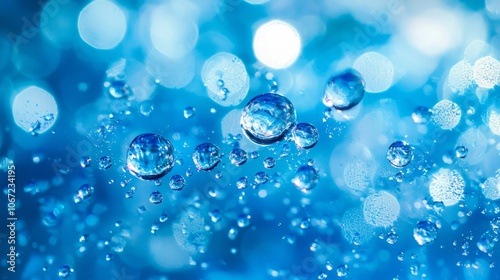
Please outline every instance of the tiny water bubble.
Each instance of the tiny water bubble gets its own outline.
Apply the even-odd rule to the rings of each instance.
[[[125,98],[131,95],[132,91],[130,87],[125,80],[115,77],[110,77],[104,82],[104,86],[107,91],[111,97],[118,99]]]
[[[228,232],[228,239],[232,240],[236,239],[236,238],[238,234],[238,230],[235,228],[230,228]]]
[[[248,180],[246,176],[245,177],[241,177],[237,180],[236,184],[237,188],[241,190],[247,188],[248,182]]]
[[[294,176],[291,181],[298,189],[304,192],[310,190],[316,186],[319,180],[319,176],[315,168],[311,166],[307,165],[304,165],[299,168]]]
[[[109,262],[110,260],[111,262],[114,258],[114,255],[110,253],[109,253],[105,255],[105,260]]]
[[[455,154],[457,158],[459,158],[463,159],[467,157],[468,152],[468,148],[464,146],[459,146],[455,148]]]
[[[256,173],[254,179],[255,183],[260,184],[266,184],[264,183],[268,182],[269,177],[267,173],[261,171]]]
[[[214,210],[210,212],[209,211],[209,215],[210,217],[212,222],[216,223],[222,218],[222,214],[221,214],[220,210],[216,209]]]
[[[69,277],[72,272],[74,271],[70,266],[66,265],[62,265],[58,270],[58,276],[63,279]]]
[[[241,228],[243,228],[249,226],[250,222],[250,215],[241,214],[238,218],[237,221],[238,226]]]
[[[154,108],[154,107],[152,102],[148,100],[144,101],[143,101],[140,106],[140,113],[145,116],[147,117],[153,112]]]
[[[76,195],[74,197],[74,201],[75,203],[79,203],[91,197],[94,193],[94,187],[88,184],[83,184],[78,190]]]
[[[319,138],[319,134],[317,129],[314,125],[307,123],[298,123],[292,130],[292,138],[296,146],[300,149],[309,149],[314,147],[317,143]]]
[[[267,169],[271,169],[272,168],[276,165],[276,161],[274,157],[269,157],[265,158],[263,163],[265,168]]]
[[[398,141],[400,140],[393,142],[388,149],[387,154],[387,159],[391,164],[393,166],[397,168],[401,168],[409,164],[413,158],[413,153],[412,148],[410,144],[404,141]]]
[[[349,273],[349,269],[347,265],[345,264],[338,266],[336,272],[337,272],[337,276],[340,277],[347,277]]]
[[[168,219],[168,215],[164,213],[162,214],[161,214],[159,218],[159,222],[163,223],[167,221]]]
[[[184,110],[183,115],[184,113],[184,118],[188,119],[193,118],[196,114],[196,109],[193,107],[186,107]]]
[[[432,111],[427,107],[423,106],[419,106],[415,108],[411,115],[412,119],[413,119],[414,123],[419,124],[424,124],[428,123],[431,119],[432,115]]]
[[[252,159],[256,159],[260,156],[259,155],[258,151],[254,151],[252,152],[251,152],[250,156]]]

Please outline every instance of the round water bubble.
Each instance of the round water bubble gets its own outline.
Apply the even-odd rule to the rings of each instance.
[[[398,140],[398,141],[393,142],[388,149],[386,157],[393,167],[401,168],[409,164],[413,158],[413,153],[412,148],[408,142],[402,141]]]
[[[142,180],[155,180],[161,178],[170,171],[171,171],[174,165],[174,148],[170,142],[160,135],[149,133],[147,134],[141,134],[134,138],[129,146],[127,153],[127,168],[131,174]]]
[[[185,108],[183,113],[185,118],[188,119],[189,119],[195,116],[196,112],[196,109],[193,107],[187,107]]]
[[[367,223],[375,227],[388,227],[392,226],[394,222],[398,219],[400,212],[400,206],[398,200],[391,194],[385,191],[379,191],[379,192],[372,194],[365,199],[363,207],[363,212],[365,220]]]
[[[78,189],[77,193],[74,197],[74,201],[75,203],[79,203],[90,198],[94,193],[94,187],[88,184],[84,184]]]
[[[247,162],[248,158],[247,152],[246,151],[242,149],[237,148],[235,149],[234,149],[230,152],[229,157],[230,160],[233,165],[238,166],[242,165]]]
[[[425,124],[432,119],[432,111],[428,108],[424,106],[419,106],[415,108],[411,116],[415,124]]]
[[[394,68],[392,62],[386,57],[376,52],[367,52],[362,55],[355,61],[353,65],[353,69],[357,70],[361,75],[365,83],[365,92],[377,93],[385,91],[392,85],[394,76]]]
[[[91,2],[83,8],[78,17],[78,30],[81,38],[89,45],[97,49],[114,49],[122,40],[126,32],[127,24],[125,16],[122,10],[111,1],[97,0]]]
[[[153,204],[158,204],[162,202],[163,201],[163,197],[161,193],[158,191],[153,191],[150,195],[149,201]]]
[[[462,199],[464,191],[465,186],[465,182],[462,176],[458,171],[445,168],[441,168],[436,172],[432,175],[430,182],[429,189],[430,194],[434,201],[438,201],[443,202],[444,206],[449,206],[454,205]]]
[[[90,166],[92,161],[90,157],[88,156],[83,156],[80,161],[80,165],[82,168],[86,168]]]
[[[319,176],[316,169],[314,167],[307,165],[305,165],[300,167],[297,171],[295,175],[292,179],[292,183],[300,190],[304,192],[306,192],[310,190],[316,186],[319,180]]]
[[[267,169],[271,169],[272,168],[276,165],[276,161],[274,157],[269,157],[265,158],[263,163],[265,168]]]
[[[484,196],[488,199],[492,200],[496,200],[500,199],[500,181],[498,178],[494,177],[490,177],[481,185],[481,189]]]
[[[363,98],[365,92],[364,83],[359,73],[354,70],[350,69],[344,72],[330,78],[327,83],[324,92],[323,98],[322,100],[324,105],[328,107],[332,107],[338,110],[348,110],[359,104]]]
[[[250,100],[244,109],[241,116],[240,123],[245,134],[249,139],[255,143],[263,145],[268,145],[281,140],[295,122],[296,120],[296,115],[294,107],[290,100],[287,98],[278,94],[266,93],[257,96]]]
[[[307,123],[299,123],[293,128],[292,132],[292,136],[295,143],[298,148],[303,149],[308,149],[312,148],[317,144],[319,137],[318,130],[314,125]]]
[[[108,78],[104,83],[104,88],[107,93],[112,97],[118,99],[124,98],[128,97],[132,95],[132,91],[130,87],[124,79],[122,79],[115,77],[108,77]]]
[[[58,275],[59,277],[64,279],[69,277],[73,270],[70,266],[66,265],[62,265],[58,270]]]
[[[455,103],[451,101],[447,100],[442,100],[433,106],[432,111],[432,121],[439,127],[444,130],[452,130],[456,126],[457,126],[460,121],[462,112],[459,106]]]
[[[99,160],[99,169],[104,170],[105,170],[109,169],[112,165],[112,161],[111,157],[107,156],[102,156]]]
[[[457,146],[455,149],[455,154],[457,158],[466,158],[466,157],[468,153],[468,148],[466,146],[460,145],[462,146]]]
[[[463,94],[465,90],[471,86],[474,79],[473,74],[473,69],[471,64],[464,60],[462,60],[455,64],[450,70],[448,77],[448,83],[452,91],[456,93]]]
[[[183,176],[177,174],[172,176],[169,182],[169,187],[173,190],[177,190],[175,191],[181,190],[185,187],[186,183],[186,182]]]
[[[244,64],[238,57],[230,53],[220,52],[209,58],[205,63],[202,70],[202,79],[206,87],[210,98],[222,106],[234,106],[240,104],[241,102],[246,96],[249,90],[250,80]]]
[[[52,127],[56,120],[58,115],[58,109],[56,101],[50,93],[36,86],[30,86],[15,96],[12,107],[12,111],[15,123],[22,129],[35,135],[36,134],[44,133]]]
[[[259,61],[270,68],[279,69],[283,69],[288,67],[294,63],[298,57],[301,51],[301,39],[299,34],[295,28],[288,23],[278,20],[272,20],[260,26],[255,33],[253,40],[253,48],[255,55]]]
[[[474,79],[478,85],[483,88],[492,88],[499,83],[500,79],[500,62],[494,58],[490,56],[486,56],[477,60],[474,64],[473,69],[473,73]]]
[[[364,218],[363,212],[361,208],[353,208],[346,211],[343,216],[341,220],[341,228],[343,237],[351,244],[359,245],[366,244],[373,237],[375,228],[371,225],[367,224]]]
[[[220,150],[217,146],[211,143],[202,143],[196,147],[192,156],[193,161],[197,169],[207,171],[211,170],[217,166],[221,159]]]
[[[420,221],[414,229],[413,234],[414,238],[420,246],[421,245],[425,245],[432,244],[437,238],[437,227],[434,223],[427,221]]]

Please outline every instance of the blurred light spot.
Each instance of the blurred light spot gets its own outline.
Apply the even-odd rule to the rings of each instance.
[[[237,109],[232,110],[224,116],[221,122],[221,126],[222,138],[226,139],[230,133],[233,137],[239,134],[242,135],[242,129],[240,123],[241,116],[243,110]],[[246,137],[242,137],[239,143],[240,148],[246,151],[250,151],[258,149],[259,146],[255,145]]]
[[[450,70],[448,78],[448,82],[451,90],[455,93],[463,94],[468,87],[472,85],[473,79],[473,72],[472,65],[466,61],[462,60],[455,64]]]
[[[74,23],[74,19],[78,16],[78,7],[72,2],[65,3],[64,5],[59,4],[59,0],[51,0],[46,2],[43,8],[42,16],[46,17],[46,24],[41,24],[40,27],[43,34],[58,47],[67,48],[72,46],[73,36],[77,33],[76,26]]]
[[[43,36],[38,36],[31,39],[25,44],[19,45],[12,53],[12,61],[18,71],[23,75],[30,78],[40,78],[47,77],[55,71],[59,64],[61,56],[60,51],[47,42]]]
[[[265,65],[272,68],[279,69],[287,68],[295,62],[301,50],[301,39],[299,34],[295,28],[287,23],[279,20],[272,20],[260,26],[255,33],[253,41],[253,46],[254,52],[258,60]]]
[[[487,147],[487,141],[483,133],[479,129],[473,128],[469,128],[458,137],[455,147],[462,146],[466,147],[468,150],[467,156],[463,159],[468,163],[472,165],[479,163],[484,159],[486,153]]]
[[[50,129],[57,119],[58,113],[57,103],[51,94],[41,88],[34,86],[30,86],[15,96],[12,107],[12,111],[15,123],[25,131],[30,132],[42,133]]]
[[[133,60],[129,59],[121,59],[116,62],[112,64],[106,73],[108,78],[124,79],[126,83],[131,90],[134,96],[138,101],[142,101],[150,99],[156,87],[154,79],[143,64]]]
[[[409,19],[403,27],[404,34],[411,45],[425,54],[438,56],[455,47],[461,43],[463,35],[461,28],[461,24],[455,13],[440,9],[434,9]]]
[[[491,48],[489,44],[481,40],[473,40],[467,47],[464,54],[465,56],[464,60],[471,64],[473,64],[480,58],[486,56],[491,53]]]
[[[249,77],[244,64],[238,57],[232,54],[222,52],[214,55],[207,60],[204,65],[202,71],[202,80],[207,88],[209,97],[222,106],[234,106],[240,104],[247,94],[249,89]]]
[[[487,88],[492,88],[499,83],[500,75],[500,62],[494,58],[490,56],[485,57],[481,58],[476,61],[473,67],[474,78],[476,82],[480,87]]]
[[[460,107],[455,103],[451,101],[447,100],[442,100],[434,105],[432,109],[432,120],[435,124],[437,126],[444,130],[452,130],[456,126],[457,126],[460,121],[462,113]]]
[[[243,0],[246,2],[250,4],[257,5],[263,4],[268,2],[271,0]]]
[[[126,32],[127,24],[125,16],[122,10],[112,2],[103,0],[97,0],[90,3],[82,9],[78,18],[78,28],[80,36],[85,42],[94,48],[99,49],[113,49],[121,42]]]
[[[500,135],[500,107],[497,103],[498,101],[488,107],[486,115],[486,123],[490,129],[492,133],[497,134],[495,135]]]
[[[385,91],[391,86],[393,82],[394,72],[394,68],[392,62],[386,57],[376,52],[367,52],[360,56],[354,63],[353,68],[357,70],[361,75],[365,83],[365,88],[366,92],[377,93]]]
[[[198,39],[198,27],[189,16],[180,16],[177,14],[172,12],[166,7],[159,7],[152,12],[151,18],[150,35],[153,46],[161,53],[170,58],[176,59],[182,57],[193,49]]]
[[[496,0],[485,0],[485,4],[486,8],[492,15],[496,15],[496,16],[500,15],[500,1]]]
[[[183,88],[191,82],[195,73],[195,60],[194,56],[189,54],[179,59],[171,59],[157,52],[151,52],[148,56],[146,61],[147,65],[154,77],[158,79],[160,84],[161,85],[168,88]]]

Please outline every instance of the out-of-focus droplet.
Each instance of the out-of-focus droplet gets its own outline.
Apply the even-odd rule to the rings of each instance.
[[[91,164],[91,158],[87,156],[83,156],[80,161],[80,166],[83,168],[89,167]]]
[[[187,119],[189,119],[195,116],[196,112],[196,109],[193,107],[186,107],[184,110],[184,117]]]
[[[343,265],[341,265],[337,267],[337,276],[340,277],[347,277],[349,272],[349,269],[347,265],[345,264]]]
[[[459,146],[455,148],[455,153],[457,158],[466,158],[468,152],[468,148],[464,146]]]
[[[431,120],[432,116],[432,111],[428,108],[424,106],[419,106],[415,108],[411,116],[415,124],[425,124]]]
[[[104,170],[105,170],[111,167],[112,166],[112,162],[111,157],[107,156],[102,156],[99,160],[99,169]]]
[[[319,176],[315,168],[311,166],[307,165],[305,165],[300,167],[297,171],[295,175],[292,179],[292,183],[300,190],[304,192],[308,191],[315,187],[317,184],[319,180]]]
[[[83,184],[78,190],[77,193],[74,197],[74,201],[75,203],[79,203],[89,198],[93,195],[94,191],[94,190],[93,186],[87,184]]]
[[[413,234],[414,238],[420,246],[421,245],[426,245],[431,244],[436,240],[437,236],[437,228],[435,224],[431,222],[427,221],[420,221],[414,229]]]
[[[66,265],[62,265],[58,270],[58,276],[63,279],[69,277],[73,270],[70,266]]]

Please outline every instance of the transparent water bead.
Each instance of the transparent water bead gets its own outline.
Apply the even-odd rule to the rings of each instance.
[[[92,161],[90,157],[86,156],[83,156],[80,161],[80,166],[83,168],[89,167],[90,166]]]
[[[238,57],[230,53],[220,52],[209,58],[205,63],[202,70],[202,79],[204,84],[207,88],[207,91],[210,98],[222,106],[234,106],[240,104],[241,102],[246,96],[249,90],[250,80],[244,64]]]
[[[332,107],[338,110],[348,110],[359,104],[363,98],[365,91],[364,86],[364,82],[358,72],[352,69],[349,69],[344,72],[330,78],[327,83],[325,88],[324,95],[322,100],[324,105],[328,107]]]
[[[293,140],[298,148],[303,149],[309,149],[314,147],[317,143],[319,138],[319,134],[317,129],[314,125],[307,123],[299,123],[293,128],[292,133]]]
[[[466,158],[466,157],[468,153],[468,148],[464,146],[457,146],[455,149],[455,154],[457,158]]]
[[[88,184],[83,184],[78,190],[76,195],[74,197],[74,201],[75,203],[79,203],[89,198],[94,194],[94,187]]]
[[[400,212],[400,206],[398,200],[391,194],[385,191],[379,191],[379,192],[372,194],[365,199],[363,206],[363,212],[365,220],[368,224],[377,227],[388,227],[392,226],[394,222],[398,219]]]
[[[158,191],[153,191],[150,195],[149,201],[153,204],[158,204],[162,202],[163,200],[162,194]]]
[[[443,202],[445,206],[449,206],[454,205],[462,199],[464,191],[465,186],[465,182],[462,176],[458,171],[445,168],[441,168],[436,172],[432,175],[429,187],[429,191],[434,201],[439,201]]]
[[[415,108],[411,116],[415,124],[425,124],[429,121],[430,121],[432,117],[432,113],[430,109],[424,106],[419,106]]]
[[[386,157],[391,164],[393,166],[399,168],[406,166],[410,163],[413,158],[413,153],[412,148],[409,143],[408,143],[404,141],[398,141],[400,140],[393,142],[388,149],[386,156]]]
[[[281,140],[295,122],[296,120],[296,115],[294,107],[291,101],[287,98],[278,94],[266,93],[257,96],[250,100],[243,110],[240,121],[244,133],[252,142],[263,145],[268,145]]]
[[[349,273],[349,269],[347,265],[345,264],[338,266],[336,272],[337,272],[337,276],[340,277],[347,277]]]
[[[63,279],[69,277],[73,270],[70,266],[66,265],[62,265],[58,270],[58,276]]]
[[[451,101],[447,100],[442,100],[433,106],[432,111],[432,121],[439,127],[444,130],[452,130],[456,126],[457,126],[460,121],[462,112],[459,106],[455,103]]]
[[[313,167],[308,165],[304,165],[299,168],[294,176],[291,181],[298,189],[306,193],[309,189],[310,190],[316,186],[319,180],[319,176],[316,169]]]
[[[207,142],[201,144],[196,147],[192,156],[193,161],[197,169],[207,171],[211,170],[217,166],[221,159],[220,150],[216,145]]]
[[[183,189],[185,186],[186,182],[183,176],[177,174],[172,176],[169,182],[169,185],[170,189],[178,191]]]
[[[132,91],[130,87],[124,79],[122,79],[115,77],[109,77],[104,83],[104,87],[107,93],[112,97],[117,99],[126,98],[132,95]]]
[[[196,113],[196,109],[193,107],[187,107],[185,108],[183,113],[185,118],[188,119],[194,117]]]
[[[111,157],[107,156],[102,156],[99,160],[99,169],[104,170],[108,169],[112,166],[112,162]]]
[[[414,229],[413,234],[414,238],[420,246],[421,245],[425,245],[432,244],[437,238],[437,227],[434,223],[427,221],[421,221],[420,220]]]
[[[160,178],[172,170],[174,166],[174,148],[170,142],[160,135],[150,133],[148,134],[141,134],[134,138],[129,146],[127,153],[127,168],[131,174],[142,180],[155,180]]]
[[[234,149],[230,152],[229,157],[230,160],[233,165],[238,166],[242,165],[247,162],[248,158],[248,155],[246,151],[242,149],[238,148]]]
[[[270,169],[274,167],[276,165],[276,161],[274,157],[267,157],[266,159],[265,157],[263,164],[266,169]]]

